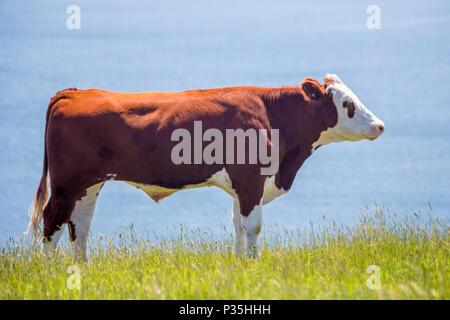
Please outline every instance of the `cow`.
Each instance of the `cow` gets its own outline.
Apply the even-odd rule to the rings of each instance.
[[[162,92],[124,93],[94,89],[80,90],[73,88],[60,91],[50,101],[46,115],[44,156],[42,177],[30,210],[29,230],[40,236],[40,223],[43,219],[42,251],[46,253],[52,252],[67,224],[76,257],[86,258],[86,244],[99,193],[104,183],[110,180],[123,181],[144,191],[154,200],[158,201],[180,190],[210,186],[216,186],[228,193],[233,199],[232,219],[236,234],[235,253],[258,257],[257,239],[262,223],[262,206],[288,192],[298,171],[306,159],[319,147],[333,142],[375,139],[384,132],[384,123],[372,114],[349,88],[334,74],[327,74],[323,84],[312,78],[305,78],[300,85],[274,88],[250,87],[235,87],[201,90],[192,90],[174,93]],[[211,162],[186,161],[180,163],[173,160],[173,153],[178,140],[173,134],[178,128],[195,135],[195,124],[201,122],[202,128],[225,134],[229,129],[258,130],[265,132],[258,148],[277,146],[271,153],[277,152],[277,168],[270,174],[262,174],[261,170],[267,163],[248,161],[254,151],[245,149],[244,162],[226,162],[227,154],[238,150],[228,148]],[[48,201],[48,180],[51,191]],[[207,146],[204,139],[199,148]],[[231,155],[231,161],[240,155]],[[184,154],[188,159],[193,155]]]

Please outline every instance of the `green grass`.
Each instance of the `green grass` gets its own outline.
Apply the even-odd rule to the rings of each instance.
[[[90,252],[87,263],[76,263],[70,255],[70,248],[66,241],[50,259],[41,255],[35,245],[27,243],[24,239],[13,239],[7,243],[0,257],[0,299],[449,299],[449,230],[448,225],[430,216],[413,215],[401,218],[394,215],[385,215],[377,206],[372,214],[362,214],[358,222],[349,227],[332,223],[317,229],[312,224],[307,229],[290,232],[276,226],[265,226],[260,239],[260,259],[237,257],[233,252],[233,235],[225,233],[219,242],[214,235],[180,228],[176,238],[161,240],[157,244],[138,238],[131,230],[114,238],[90,239]],[[365,272],[370,265],[379,266],[380,290],[369,289],[365,281],[372,275]],[[73,265],[80,267],[80,289],[68,289],[67,282],[69,276],[67,269]]]

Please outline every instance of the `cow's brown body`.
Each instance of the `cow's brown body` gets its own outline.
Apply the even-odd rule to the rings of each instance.
[[[46,142],[46,154],[51,184],[51,196],[43,214],[44,220],[44,237],[48,240],[58,228],[69,221],[76,200],[80,199],[88,187],[107,180],[110,174],[114,174],[114,179],[146,185],[154,185],[172,189],[181,189],[188,185],[197,185],[203,183],[215,173],[225,167],[239,200],[242,215],[247,215],[261,200],[266,177],[260,174],[260,164],[175,165],[170,158],[171,150],[175,143],[170,138],[174,129],[183,128],[193,131],[193,121],[201,120],[205,129],[216,128],[224,132],[228,128],[280,129],[280,167],[275,179],[276,186],[288,191],[300,166],[311,153],[312,144],[318,139],[321,132],[335,125],[337,118],[334,105],[309,99],[301,87],[266,88],[248,87],[235,87],[222,89],[196,90],[174,93],[119,93],[93,89],[85,90],[68,89],[60,92],[52,98],[47,115]]]

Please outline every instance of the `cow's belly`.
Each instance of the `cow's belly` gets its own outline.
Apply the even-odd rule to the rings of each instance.
[[[187,185],[183,187],[178,189],[166,188],[161,186],[155,185],[151,185],[141,184],[129,181],[126,181],[127,183],[136,187],[144,191],[148,195],[155,201],[158,201],[164,198],[169,196],[178,191],[183,190],[205,187],[216,186],[220,188],[225,191],[233,197],[236,197],[236,194],[232,188],[231,181],[225,168],[215,173],[208,179],[204,182],[196,184]]]
[[[128,181],[125,181],[129,184],[143,191],[151,198],[155,201],[157,202],[162,199],[171,195],[177,191],[182,190],[180,189],[172,189],[154,185],[141,184]]]
[[[204,182],[199,184],[195,184],[187,185],[181,188],[177,189],[168,188],[156,185],[141,184],[129,181],[125,182],[140,189],[155,201],[158,201],[173,194],[177,191],[204,187],[217,186],[229,194],[234,198],[238,198],[232,186],[232,184],[228,174],[224,167],[222,170],[217,172]],[[264,185],[263,204],[266,204],[288,192],[286,190],[277,188],[275,184],[275,175],[267,178]]]

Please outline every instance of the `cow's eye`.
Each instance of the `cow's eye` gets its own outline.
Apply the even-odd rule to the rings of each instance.
[[[346,101],[343,103],[343,107],[348,109],[347,110],[347,111],[349,118],[353,118],[355,111],[355,107],[353,103],[348,101]]]
[[[317,92],[314,92],[311,94],[311,98],[315,100],[319,100],[320,96]]]

